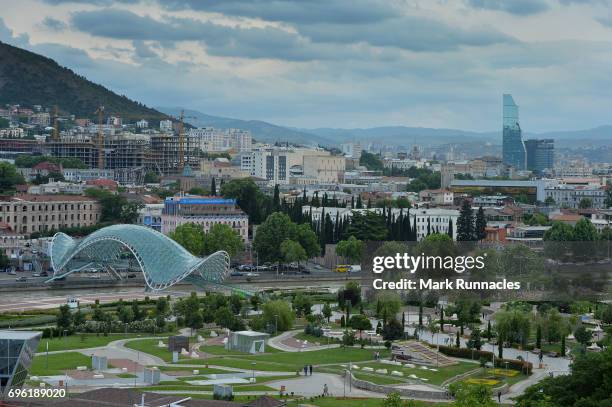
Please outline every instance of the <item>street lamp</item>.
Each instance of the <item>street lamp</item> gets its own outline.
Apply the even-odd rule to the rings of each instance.
[[[253,382],[255,382],[255,376],[254,369],[255,371],[256,362],[252,362],[251,365],[252,363],[252,374]]]

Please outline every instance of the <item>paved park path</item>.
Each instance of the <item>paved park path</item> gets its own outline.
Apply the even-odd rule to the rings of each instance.
[[[321,345],[302,347],[294,346],[289,345],[285,342],[292,339],[296,335],[304,330],[293,330],[284,332],[279,335],[272,337],[268,339],[268,346],[282,351],[289,352],[316,351],[326,349],[337,348],[340,346],[339,344]]]

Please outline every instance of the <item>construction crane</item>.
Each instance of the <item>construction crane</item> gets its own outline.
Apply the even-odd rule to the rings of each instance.
[[[184,168],[184,110],[181,110],[180,117],[179,115],[178,130],[178,171],[181,172]]]
[[[98,169],[104,170],[104,139],[103,128],[104,110],[104,106],[99,106],[95,113],[98,117],[98,129],[96,142],[98,153]]]

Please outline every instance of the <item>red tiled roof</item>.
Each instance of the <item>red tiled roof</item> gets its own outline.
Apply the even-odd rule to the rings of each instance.
[[[112,187],[116,187],[118,183],[113,180],[102,178],[94,180],[87,180],[86,183],[88,185],[105,186]]]
[[[50,172],[59,172],[60,170],[60,166],[54,163],[48,161],[44,161],[39,163],[32,167],[33,170],[38,170],[38,171],[42,170],[46,170]]]

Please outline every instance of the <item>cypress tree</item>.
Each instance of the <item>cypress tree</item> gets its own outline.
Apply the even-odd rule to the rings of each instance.
[[[566,340],[565,335],[563,335],[561,341],[561,348],[560,353],[563,358],[566,354]]]
[[[452,218],[449,218],[449,221],[447,231],[448,237],[449,235],[452,239],[454,234],[453,229]]]
[[[272,205],[273,212],[278,212],[281,208],[280,193],[278,184],[276,184],[274,188],[274,192]]]
[[[211,183],[211,194],[212,196],[216,196],[217,195],[216,184],[215,178],[213,176]]]
[[[483,208],[480,206],[476,214],[475,227],[476,240],[482,240],[486,237],[486,233],[485,229],[487,224]]]
[[[426,234],[428,237],[431,233],[431,224],[430,219],[432,218],[428,217],[427,222],[427,232]]]
[[[362,196],[358,195],[356,203],[356,208],[361,209],[363,207],[361,197]]]
[[[351,209],[354,209],[355,207],[355,202],[353,194],[351,197]]]
[[[456,333],[456,345],[459,349],[460,345],[460,335],[458,331]]]
[[[470,203],[466,200],[464,200],[461,208],[459,217],[457,223],[457,241],[473,241],[475,236],[474,229],[474,225],[473,212]]]
[[[442,305],[441,309],[440,318],[440,331],[443,332],[444,332],[444,308]]]
[[[421,329],[423,326],[423,310],[422,299],[421,302],[419,304],[419,317],[418,324]]]

